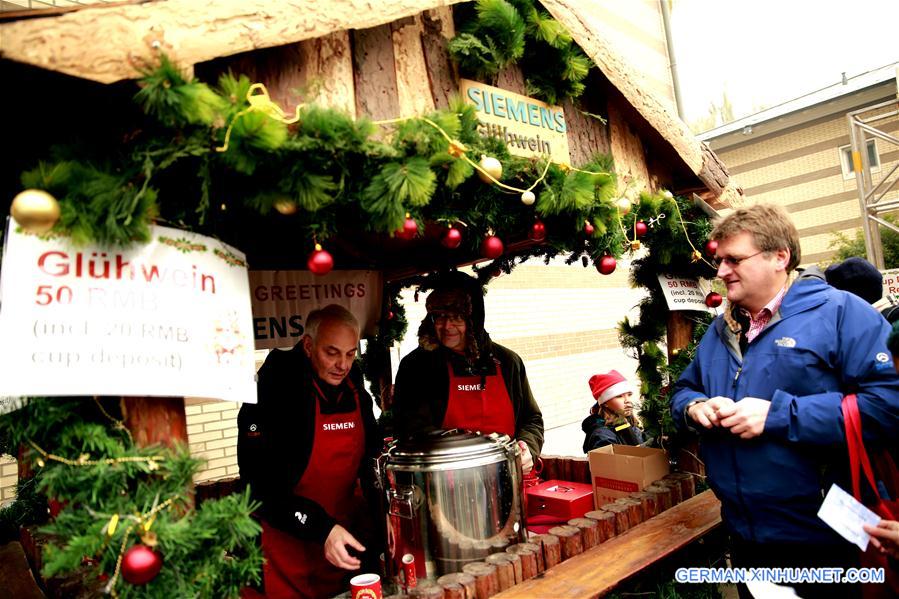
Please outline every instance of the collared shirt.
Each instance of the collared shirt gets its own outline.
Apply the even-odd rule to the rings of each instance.
[[[773,315],[779,308],[787,289],[786,285],[754,316],[746,310],[741,308],[741,312],[745,315],[749,317],[749,327],[746,333],[746,338],[748,342],[752,342],[770,321]]]

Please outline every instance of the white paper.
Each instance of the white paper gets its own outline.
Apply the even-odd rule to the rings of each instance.
[[[881,519],[878,515],[867,508],[841,488],[834,484],[828,492],[817,515],[839,534],[847,540],[859,547],[862,551],[866,550],[870,537],[862,528],[863,523],[876,526]]]

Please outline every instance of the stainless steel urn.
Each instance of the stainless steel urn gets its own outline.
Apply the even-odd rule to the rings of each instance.
[[[389,569],[398,573],[403,558],[414,563],[418,578],[433,579],[444,574],[461,571],[464,564],[481,560],[511,544],[523,542],[526,537],[522,503],[523,491],[520,449],[507,435],[483,435],[465,431],[437,431],[393,444],[382,456],[380,472],[387,497],[387,532]]]

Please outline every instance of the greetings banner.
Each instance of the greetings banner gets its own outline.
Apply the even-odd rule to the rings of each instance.
[[[380,271],[358,270],[332,271],[322,277],[305,270],[257,271],[252,269],[249,274],[252,297],[254,336],[257,349],[287,348],[296,344],[304,333],[306,318],[311,311],[332,304],[338,304],[352,312],[359,322],[363,336],[376,334],[381,311],[382,277]]]
[[[12,219],[7,227],[0,282],[0,396],[83,395],[162,396],[190,396],[256,403],[251,306],[245,255],[221,242],[201,235],[164,227],[151,227],[151,241],[126,248],[73,245],[66,237],[42,238],[19,231]]]

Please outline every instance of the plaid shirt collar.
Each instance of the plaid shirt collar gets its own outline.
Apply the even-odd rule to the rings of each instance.
[[[787,284],[755,315],[753,315],[743,308],[740,309],[741,313],[749,317],[749,327],[746,333],[746,339],[750,342],[759,334],[770,321],[773,315],[776,313],[780,306],[787,289]]]

